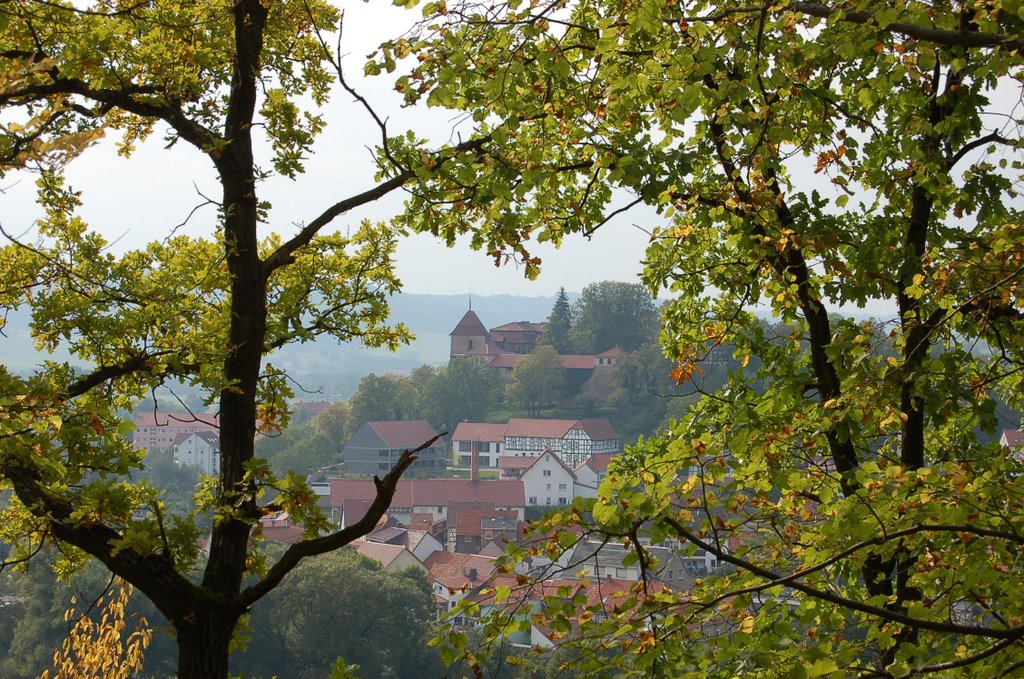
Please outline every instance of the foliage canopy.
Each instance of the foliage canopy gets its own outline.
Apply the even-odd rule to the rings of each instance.
[[[147,596],[175,628],[181,677],[226,678],[232,633],[241,617],[305,557],[334,550],[369,530],[386,509],[399,477],[415,456],[406,454],[391,475],[377,481],[379,495],[364,522],[333,531],[301,476],[276,474],[253,450],[257,432],[276,432],[288,423],[289,381],[265,359],[277,348],[323,335],[393,348],[409,339],[407,328],[388,326],[386,298],[399,287],[392,270],[395,230],[366,222],[343,235],[325,229],[349,211],[399,189],[414,173],[404,166],[364,191],[305,216],[288,238],[272,233],[261,189],[269,178],[298,179],[324,125],[321,110],[343,73],[319,31],[337,29],[341,13],[326,2],[201,1],[197,2],[75,2],[30,0],[0,7],[0,172],[36,171],[40,216],[34,236],[8,240],[0,252],[0,309],[30,308],[37,347],[70,351],[74,364],[45,363],[27,377],[0,367],[0,491],[13,490],[16,497],[4,509],[0,537],[19,548],[10,561],[25,559],[42,542],[58,542],[72,563],[89,554]],[[169,144],[189,145],[215,168],[220,191],[211,238],[180,236],[156,214],[139,215],[140,226],[154,229],[150,245],[120,254],[79,216],[85,197],[65,185],[61,170],[104,134],[114,134],[124,156],[156,132]],[[120,417],[162,385],[179,383],[202,389],[219,414],[221,472],[203,483],[191,513],[174,513],[151,483],[130,480],[145,459],[125,438],[132,426]],[[269,488],[277,493],[276,504],[304,525],[306,536],[271,563],[261,560],[250,538],[261,514],[260,499]],[[199,515],[213,516],[208,558],[197,547]]]
[[[661,339],[677,381],[686,383],[715,348],[731,344],[741,367],[667,431],[617,459],[595,502],[559,514],[541,528],[574,527],[632,544],[653,577],[614,610],[592,610],[579,643],[621,649],[611,656],[623,674],[873,676],[961,672],[994,677],[1024,665],[1019,552],[1023,539],[1020,463],[992,442],[997,422],[993,394],[1021,404],[1024,246],[1019,211],[1022,14],[1020,2],[691,2],[572,0],[532,3],[428,3],[423,24],[390,49],[417,57],[398,84],[408,101],[469,110],[492,146],[486,173],[458,163],[419,174],[408,221],[445,234],[487,225],[478,237],[488,244],[588,233],[626,205],[655,208],[663,225],[652,232],[645,281],[671,295]],[[659,583],[641,537],[714,553],[730,570],[681,593]],[[571,632],[580,612],[564,601],[550,610],[550,626]],[[492,636],[530,621],[496,615],[487,630]],[[450,211],[468,186],[491,201]],[[865,321],[829,312],[864,307],[883,320]],[[572,667],[602,672],[608,654],[596,654]],[[782,323],[763,324],[755,314],[769,314]]]

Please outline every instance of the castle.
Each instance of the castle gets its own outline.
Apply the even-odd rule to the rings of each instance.
[[[523,356],[533,351],[545,330],[546,324],[523,321],[508,323],[488,330],[470,308],[450,333],[450,354],[452,358],[463,356],[478,356],[483,358],[489,366],[498,370],[507,376]],[[596,355],[560,355],[562,366],[571,371],[592,371],[613,366],[623,352],[617,347]]]

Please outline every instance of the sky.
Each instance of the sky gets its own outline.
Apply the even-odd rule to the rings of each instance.
[[[83,192],[83,218],[110,241],[115,252],[140,247],[173,231],[196,236],[211,234],[217,212],[212,205],[197,208],[208,197],[215,199],[220,195],[212,167],[203,155],[182,142],[169,149],[159,133],[144,144],[127,160],[118,156],[110,139],[102,141],[71,163],[67,170],[68,184]],[[396,256],[396,270],[406,292],[429,294],[453,294],[551,296],[561,287],[576,293],[590,283],[604,280],[637,281],[650,228],[656,223],[653,211],[625,213],[600,229],[591,239],[570,236],[559,250],[547,244],[534,246],[530,253],[542,258],[541,275],[534,282],[525,279],[522,268],[511,262],[499,267],[483,252],[471,251],[465,238],[450,249],[429,234],[402,238]],[[271,229],[285,234],[317,216],[326,206],[372,187],[374,170],[368,146],[379,141],[379,133],[365,112],[344,92],[337,93],[324,111],[328,126],[318,144],[318,153],[307,162],[307,173],[295,181],[274,178],[260,187],[261,197],[272,202]],[[369,3],[344,3],[345,19],[342,46],[347,77],[389,122],[389,130],[395,133],[409,129],[432,140],[449,140],[455,122],[450,111],[401,108],[399,96],[384,79],[364,80],[361,75],[366,56],[384,39],[397,36],[419,16],[419,9],[407,10],[376,1]],[[6,231],[32,241],[32,224],[39,215],[34,203],[34,177],[26,173],[0,178],[2,225]],[[363,219],[386,220],[402,211],[403,195],[394,194],[335,222],[337,229],[356,225]]]

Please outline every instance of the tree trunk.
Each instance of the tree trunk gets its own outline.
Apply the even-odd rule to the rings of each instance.
[[[233,607],[210,605],[198,608],[189,622],[185,624],[175,624],[179,651],[178,658],[178,679],[227,679],[229,675],[229,653],[231,640],[240,614]]]

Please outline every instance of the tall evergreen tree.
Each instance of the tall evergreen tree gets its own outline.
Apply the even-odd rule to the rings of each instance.
[[[573,346],[570,338],[571,320],[569,300],[564,287],[561,287],[551,312],[548,316],[544,342],[553,346],[558,354],[564,354],[573,353]]]

